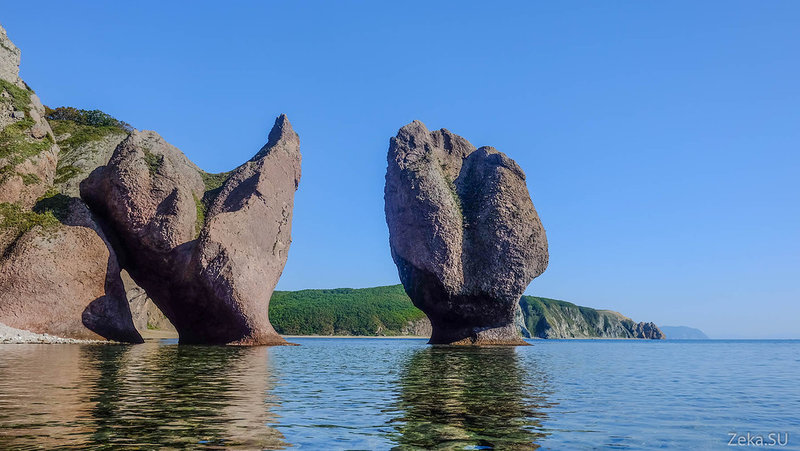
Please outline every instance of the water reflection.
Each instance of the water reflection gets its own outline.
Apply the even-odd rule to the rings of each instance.
[[[280,433],[265,425],[275,421],[269,409],[275,402],[270,395],[274,382],[268,366],[268,348],[165,346],[147,344],[136,346],[92,345],[80,346],[49,346],[35,345],[1,349],[0,362],[0,448],[32,446],[60,446],[134,448],[159,446],[164,447],[282,448],[286,446]],[[18,377],[15,385],[5,378]]]
[[[85,446],[91,427],[80,420],[91,417],[91,406],[88,402],[89,388],[83,382],[86,378],[97,379],[97,373],[85,374],[79,364],[81,347],[66,345],[1,345],[0,350],[0,449],[14,449],[22,447],[38,447],[49,449],[58,446]]]
[[[434,448],[457,449],[484,447],[507,449],[534,449],[539,447],[534,443],[546,435],[541,429],[541,422],[546,416],[543,410],[548,407],[543,387],[532,386],[527,382],[530,372],[535,372],[536,368],[521,369],[515,348],[485,348],[429,347],[416,351],[406,363],[400,381],[400,397],[395,407],[401,414],[395,421],[396,439],[401,448]]]

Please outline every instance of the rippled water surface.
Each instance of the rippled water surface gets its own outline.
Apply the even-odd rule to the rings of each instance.
[[[800,341],[533,341],[533,346],[513,348],[452,348],[427,346],[422,339],[293,339],[303,346],[263,348],[177,346],[172,340],[136,345],[0,345],[0,449],[41,448],[210,448],[277,449],[295,447],[310,449],[527,449],[539,447],[549,449],[619,448],[728,449],[729,433],[750,434],[788,433],[788,445],[773,448],[800,449]]]

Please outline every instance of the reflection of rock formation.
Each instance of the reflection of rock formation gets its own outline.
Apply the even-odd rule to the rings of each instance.
[[[176,448],[217,447],[229,449],[277,449],[287,446],[280,432],[265,425],[276,421],[267,408],[276,401],[270,399],[273,381],[268,364],[268,354],[264,348],[220,347],[177,347],[150,343],[135,347],[100,345],[68,346],[17,345],[0,347],[0,449],[15,449],[28,446],[94,448],[101,446],[141,448]]]
[[[99,445],[102,439],[112,443],[142,443],[170,447],[217,446],[227,448],[262,449],[283,448],[282,434],[264,424],[274,421],[265,404],[273,384],[267,366],[268,354],[262,349],[253,348],[153,346],[147,345],[132,348],[124,364],[115,363],[113,354],[106,354],[102,348],[87,360],[98,366],[105,377],[98,378],[96,389],[98,402],[93,411]]]
[[[415,306],[425,312],[432,322],[431,344],[524,344],[514,323],[520,297],[531,281],[546,269],[548,261],[548,249],[544,230],[530,197],[522,170],[511,158],[491,147],[476,148],[463,138],[443,129],[431,132],[418,120],[402,128],[390,142],[385,190],[385,213],[390,236],[391,253],[405,289]]]
[[[85,448],[93,427],[85,422],[90,416],[92,405],[91,381],[97,380],[99,375],[95,368],[80,364],[83,346],[67,345],[0,345],[0,449],[26,449]]]
[[[399,401],[395,407],[402,413],[395,421],[400,445],[429,449],[441,446],[457,449],[473,446],[507,449],[537,448],[536,441],[544,436],[540,422],[546,415],[542,410],[547,407],[542,393],[525,383],[525,373],[519,365],[515,348],[437,348],[418,350],[408,361],[401,377]]]

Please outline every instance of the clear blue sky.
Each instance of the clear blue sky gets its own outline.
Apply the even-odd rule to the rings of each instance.
[[[800,337],[800,1],[723,1],[505,2],[106,2],[3,2],[0,20],[23,53],[22,75],[47,105],[99,108],[142,129],[155,129],[207,171],[229,170],[252,156],[263,143],[276,115],[286,113],[300,136],[304,174],[296,198],[292,248],[279,289],[370,286],[399,283],[390,255],[382,199],[388,141],[402,125],[419,118],[431,129],[445,127],[479,145],[492,145],[514,158],[527,173],[529,189],[550,238],[550,267],[526,292],[618,311],[640,321],[699,327],[713,337]]]

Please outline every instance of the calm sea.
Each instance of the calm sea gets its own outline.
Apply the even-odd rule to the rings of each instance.
[[[302,346],[262,348],[179,346],[168,340],[137,345],[0,345],[0,449],[53,448],[212,448],[277,449],[294,447],[310,449],[579,449],[602,448],[633,449],[730,449],[731,434],[744,437],[754,449],[760,436],[765,446],[776,438],[774,449],[800,449],[800,341],[708,341],[540,340],[525,348],[469,348],[428,347],[422,339],[310,339],[292,339]]]

